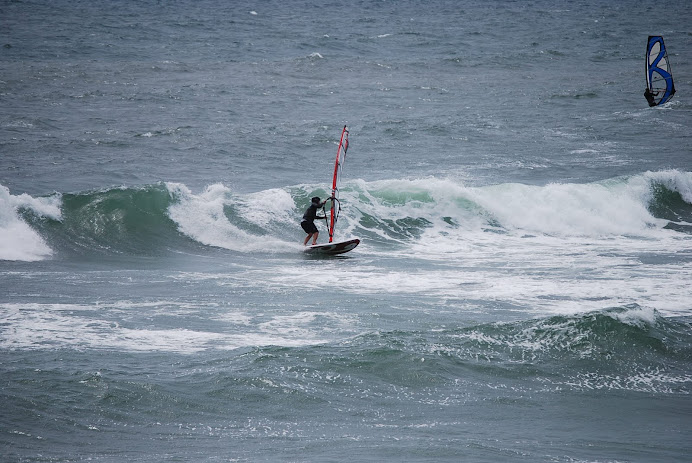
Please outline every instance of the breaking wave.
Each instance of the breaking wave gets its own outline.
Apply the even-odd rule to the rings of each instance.
[[[423,240],[495,233],[499,235],[610,238],[622,236],[649,239],[678,235],[683,238],[692,235],[692,172],[660,171],[586,184],[550,184],[542,186],[511,184],[470,187],[449,179],[400,179],[369,182],[358,180],[345,184],[341,191],[342,212],[337,232],[341,237],[358,236],[374,246],[402,245],[409,246]],[[0,185],[0,260],[31,261],[72,254],[157,255],[194,249],[220,248],[236,252],[294,252],[303,235],[298,223],[312,195],[328,196],[327,189],[313,185],[300,185],[239,195],[227,186],[215,184],[196,194],[183,184],[159,183],[140,187],[116,187],[76,193],[61,193],[35,198],[25,194],[12,195],[6,187]]]

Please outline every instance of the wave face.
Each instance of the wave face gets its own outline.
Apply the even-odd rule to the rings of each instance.
[[[464,329],[455,334],[461,344],[445,353],[451,357],[463,356],[472,368],[485,370],[489,363],[499,376],[519,378],[524,377],[532,378],[547,388],[579,390],[613,389],[647,392],[688,393],[686,389],[692,378],[684,369],[692,355],[688,324],[661,317],[656,311],[634,305],[607,309],[600,311],[516,322],[486,325]],[[673,364],[682,367],[678,375]]]
[[[689,323],[664,318],[657,311],[634,304],[586,313],[556,316],[512,322],[484,324],[447,330],[414,332],[398,331],[365,335],[347,343],[357,352],[352,363],[373,365],[373,384],[381,374],[426,382],[445,382],[454,378],[463,378],[470,388],[482,385],[493,387],[521,387],[524,392],[614,390],[687,395],[692,378],[687,369],[692,353],[692,340]],[[418,359],[419,366],[410,372],[412,359]],[[330,374],[345,373],[337,371]]]
[[[166,213],[170,203],[170,197],[166,188],[162,185],[152,185],[139,188],[116,188],[80,193],[65,193],[51,197],[55,201],[59,201],[60,214],[48,216],[31,207],[22,207],[18,209],[18,216],[32,226],[57,255],[137,255],[148,256],[160,254],[166,249],[178,247],[182,244],[174,224]]]
[[[605,239],[624,237],[653,239],[692,234],[692,172],[663,171],[587,184],[550,184],[542,186],[503,184],[480,187],[467,187],[453,180],[421,179],[414,180],[354,181],[346,184],[340,192],[344,209],[337,229],[340,236],[359,236],[375,246],[402,245],[409,247],[432,239],[448,243],[492,232],[502,235]],[[242,195],[221,184],[210,185],[200,193],[194,193],[183,184],[160,183],[136,188],[114,188],[78,193],[66,193],[36,198],[25,195],[13,196],[5,186],[0,191],[0,232],[3,236],[0,259],[32,261],[63,255],[139,255],[150,256],[202,247],[221,248],[239,252],[293,251],[302,234],[298,222],[312,195],[327,196],[326,189],[307,185],[268,190]]]
[[[231,356],[239,369],[249,368],[254,372],[269,375],[276,383],[285,380],[280,369],[295,362],[305,364],[324,377],[347,377],[355,372],[368,384],[378,384],[383,375],[410,387],[434,382],[444,389],[462,378],[475,386],[514,383],[534,392],[560,391],[613,390],[688,395],[692,379],[688,366],[692,358],[692,332],[689,319],[665,318],[655,310],[634,304],[589,312],[431,330],[405,328],[354,334],[346,339],[334,339],[334,331],[352,331],[348,317],[334,313],[300,313],[288,316],[277,313],[262,324],[247,324],[252,315],[236,315],[237,319],[222,318],[219,310],[190,303],[173,308],[171,301],[164,304],[138,305],[136,313],[128,313],[117,319],[113,306],[90,307],[73,304],[5,304],[2,309],[9,335],[0,340],[0,348],[25,352],[59,349],[92,350],[106,349],[126,353],[213,355],[236,350]],[[174,327],[170,323],[186,312],[200,318],[211,311],[214,319],[194,326]],[[152,317],[169,329],[154,325],[131,326],[133,318],[147,319]],[[276,358],[267,369],[251,364],[261,358]],[[98,312],[108,312],[113,318],[107,321],[96,317]],[[347,359],[342,355],[347,349],[350,354]],[[248,348],[253,353],[246,358]],[[358,389],[355,383],[347,386]]]

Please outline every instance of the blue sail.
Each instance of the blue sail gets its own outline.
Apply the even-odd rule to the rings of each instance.
[[[646,51],[646,62],[645,60],[646,72],[647,88],[645,92],[645,96],[650,106],[655,106],[663,104],[670,100],[675,93],[675,89],[669,60],[664,42],[662,36],[649,36]]]

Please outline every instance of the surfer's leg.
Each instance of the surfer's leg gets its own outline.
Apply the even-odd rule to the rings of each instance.
[[[304,245],[307,245],[308,241],[309,241],[313,234],[311,233],[309,233],[306,237],[304,241]]]
[[[315,245],[318,238],[319,232],[315,232],[312,236],[314,237],[313,240],[312,244]]]

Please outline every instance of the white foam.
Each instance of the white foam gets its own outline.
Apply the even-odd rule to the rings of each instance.
[[[641,307],[637,306],[636,308],[631,308],[623,312],[608,312],[608,315],[626,324],[638,327],[654,326],[657,312],[653,308],[649,307]]]
[[[233,198],[230,189],[220,184],[209,185],[201,194],[194,194],[183,184],[167,183],[168,191],[178,201],[169,207],[168,213],[170,218],[177,224],[180,231],[191,238],[203,244],[242,252],[246,252],[271,249],[284,249],[289,248],[296,243],[287,243],[276,238],[252,234],[243,230],[229,221],[224,212],[224,206],[233,204],[245,210],[248,220],[259,220],[259,226],[266,223],[266,215],[252,213],[249,209],[253,207],[261,211],[263,205],[276,204],[269,201],[264,204],[246,204]],[[281,196],[274,190],[273,195]],[[264,191],[265,196],[270,193]]]
[[[460,182],[449,179],[401,179],[372,182],[354,181],[342,188],[342,202],[349,204],[352,217],[354,207],[378,219],[395,221],[406,218],[421,218],[431,223],[433,232],[451,234],[457,233],[450,227],[449,218],[454,221],[460,230],[478,230],[492,226],[500,227],[502,231],[517,234],[538,234],[563,237],[589,237],[593,238],[631,236],[647,238],[660,238],[670,234],[670,230],[663,229],[669,222],[655,217],[647,210],[653,197],[652,183],[660,183],[670,190],[679,192],[683,199],[692,204],[692,173],[675,171],[648,172],[631,178],[618,178],[603,182],[584,184],[550,184],[541,186],[518,184],[504,184],[479,187],[466,187]],[[385,235],[375,228],[374,233]]]
[[[692,204],[692,172],[682,172],[675,170],[668,170],[666,171],[648,172],[641,178],[648,180],[652,180],[662,184],[672,191],[677,191],[685,202]]]
[[[297,223],[297,219],[293,213],[295,204],[290,194],[286,191],[279,189],[269,189],[247,195],[237,206],[239,212],[243,218],[257,225],[266,226],[270,224],[270,222]]]
[[[692,264],[678,262],[649,264],[639,260],[639,254],[667,252],[668,243],[651,240],[622,239],[601,241],[536,237],[525,238],[491,233],[464,234],[464,242],[454,249],[455,240],[451,238],[447,241],[449,247],[441,252],[433,239],[427,247],[422,244],[378,254],[365,242],[359,245],[356,265],[327,261],[318,266],[286,266],[252,273],[252,278],[265,282],[268,291],[286,292],[309,281],[318,280],[326,287],[337,288],[341,291],[367,295],[408,295],[441,306],[466,307],[465,301],[497,301],[504,311],[513,306],[525,313],[566,315],[634,304],[651,307],[667,316],[689,314],[689,283],[692,279]],[[406,259],[411,265],[395,268],[368,264],[374,258]],[[626,314],[629,321],[643,320],[648,312]]]
[[[0,343],[3,349],[47,349],[68,347],[77,348],[95,348],[118,349],[133,351],[147,351],[166,350],[191,352],[199,350],[199,346],[217,339],[220,335],[212,333],[200,333],[187,330],[156,330],[123,328],[117,323],[107,320],[80,316],[78,312],[93,311],[99,309],[95,306],[88,306],[57,304],[8,304],[0,306],[0,313],[5,322]]]
[[[567,236],[597,236],[630,235],[650,236],[652,229],[659,229],[666,225],[667,221],[655,218],[647,210],[641,196],[642,192],[627,185],[615,188],[597,184],[580,185],[576,184],[552,184],[540,187],[536,186],[513,184],[469,190],[473,200],[493,215],[504,227],[527,232]]]
[[[317,277],[327,285],[362,294],[404,294],[439,297],[439,300],[493,300],[510,304],[525,312],[569,314],[637,303],[651,307],[667,315],[686,314],[689,310],[688,282],[692,280],[692,266],[683,258],[692,241],[690,235],[663,228],[667,221],[654,218],[646,208],[652,197],[652,181],[658,181],[685,197],[689,192],[692,175],[670,170],[591,184],[555,184],[540,186],[511,184],[482,187],[468,187],[449,179],[404,179],[367,182],[360,180],[348,182],[341,188],[342,213],[337,232],[341,238],[350,235],[363,238],[363,231],[392,246],[380,246],[365,238],[352,256],[362,259],[357,268],[340,266],[331,273],[329,263],[313,268],[287,266],[256,277],[271,283],[270,287],[281,291]],[[410,259],[422,268],[388,269],[366,264],[370,258]],[[645,263],[640,256],[672,255],[682,252],[682,261]],[[392,223],[403,223],[395,233],[388,229]],[[406,227],[412,218],[418,222],[409,233]],[[294,220],[287,213],[284,220]],[[287,204],[278,208],[287,211]]]
[[[588,390],[602,390],[619,391],[624,390],[648,393],[671,394],[679,394],[682,386],[692,380],[692,375],[682,373],[676,375],[657,369],[647,369],[642,371],[636,371],[632,374],[628,375],[605,375],[594,373],[583,373],[577,374],[574,378],[567,380],[564,384],[573,388]],[[675,386],[681,386],[677,389]]]
[[[0,349],[54,349],[63,348],[86,349],[109,349],[136,352],[150,352],[159,351],[185,353],[192,353],[210,349],[234,349],[251,346],[274,346],[293,347],[319,344],[326,341],[329,334],[334,332],[341,333],[353,322],[349,318],[327,313],[302,312],[290,315],[263,315],[257,320],[257,314],[236,313],[232,315],[224,314],[215,319],[209,330],[184,328],[150,328],[145,324],[136,329],[122,325],[133,322],[130,311],[147,309],[147,317],[156,316],[158,305],[168,318],[178,315],[184,318],[192,311],[209,310],[193,306],[177,309],[174,302],[159,302],[151,304],[140,304],[125,301],[109,304],[86,305],[78,304],[0,304],[0,317],[3,321],[0,331]],[[217,332],[218,324],[225,324],[224,329]]]
[[[0,185],[0,260],[35,261],[44,259],[52,255],[52,250],[40,235],[21,219],[18,213],[19,208],[29,209],[39,216],[58,220],[62,219],[60,208],[61,200],[59,196],[53,196],[45,198],[34,198],[26,194],[15,196],[11,195],[8,188]]]

